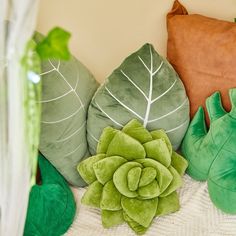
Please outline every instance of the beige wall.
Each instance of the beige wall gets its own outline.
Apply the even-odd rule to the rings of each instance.
[[[160,54],[166,56],[166,42],[167,38],[165,17],[166,13],[170,10],[174,0],[41,0],[38,21],[38,30],[44,33],[54,26],[61,26],[73,33],[72,36],[70,47],[73,54],[90,69],[97,79],[101,82],[118,66],[127,55],[141,47],[144,43],[149,42],[153,44]],[[181,2],[184,4],[190,13],[198,13],[231,21],[236,17],[236,0],[182,0]]]

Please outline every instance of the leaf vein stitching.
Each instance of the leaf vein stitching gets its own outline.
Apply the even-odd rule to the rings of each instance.
[[[99,140],[96,138],[95,138],[91,132],[87,131],[87,134],[91,136],[89,137],[92,137],[98,144]]]
[[[70,135],[65,138],[58,140],[55,141],[57,142],[61,142],[65,141],[69,139],[75,135],[77,133],[85,126],[86,122],[82,122],[84,123],[74,132]]]
[[[84,104],[83,104],[81,99],[77,92],[74,90],[77,88],[73,88],[69,82],[67,80],[65,76],[61,73],[59,69],[60,69],[60,59],[57,66],[57,67],[50,61],[52,60],[48,60],[51,65],[58,73],[70,88],[73,92],[79,101],[81,105],[83,110],[85,111],[84,106]],[[77,83],[79,79],[79,78],[78,76]]]
[[[166,131],[164,132],[168,133],[172,132],[180,128],[185,125],[185,124],[189,122],[189,119],[186,120],[186,121],[176,127]]]
[[[123,127],[123,125],[118,122],[107,114],[95,100],[95,103],[97,106],[102,112],[103,113],[114,123],[120,127]]]
[[[38,102],[36,103],[45,103],[54,101],[64,97],[65,96],[72,92],[72,90],[69,90],[69,91],[57,97],[47,100],[36,101]]]
[[[123,75],[140,91],[141,94],[142,92],[142,95],[146,98],[144,99],[148,100],[148,98],[141,88],[135,83],[133,82],[127,74],[125,74],[123,70],[120,70]]]
[[[114,97],[116,96],[112,94],[110,90],[106,87],[105,88],[110,95],[121,105],[129,111],[135,115],[140,119],[143,121],[143,118],[138,114],[130,108],[127,106],[116,97]]]
[[[173,110],[162,116],[148,121],[148,123],[151,123],[161,119],[175,112],[183,106],[188,100],[188,98],[186,97],[183,103],[179,106]]]
[[[74,153],[79,149],[82,144],[83,143],[79,144],[79,146],[72,151],[66,154],[64,157],[66,157]]]
[[[155,98],[156,99],[154,99],[150,102],[153,103],[155,102],[167,93],[172,89],[177,81],[177,79],[175,79],[174,83],[163,93]]]
[[[53,121],[41,121],[41,123],[50,124],[58,123],[66,120],[72,117],[78,113],[82,108],[82,106],[80,106],[78,110],[77,110],[73,113],[71,115],[59,120]]]

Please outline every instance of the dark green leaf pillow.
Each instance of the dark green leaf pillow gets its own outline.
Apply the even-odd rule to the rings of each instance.
[[[57,169],[66,179],[69,182],[74,185],[80,186],[84,185],[84,182],[76,170],[76,167],[81,159],[88,155],[88,152],[86,136],[86,122],[87,110],[92,97],[97,87],[97,83],[91,73],[73,56],[68,61],[52,60],[46,60],[42,62],[42,100],[39,101],[42,105],[41,133],[39,150]],[[42,40],[42,36],[36,33],[35,38],[36,42]]]
[[[73,222],[76,211],[76,206],[73,194],[68,184],[65,180],[51,164],[40,154],[38,158],[39,162],[40,171],[42,179],[42,185],[34,185],[31,190],[29,197],[28,209],[27,214],[24,231],[24,236],[60,236],[64,234],[68,229]]]
[[[189,126],[182,144],[182,150],[184,157],[188,160],[189,164],[187,172],[193,179],[200,181],[207,181],[209,194],[210,197],[215,206],[227,213],[232,214],[236,214],[236,147],[235,143],[236,137],[236,88],[229,89],[229,95],[232,108],[230,112],[226,112],[223,107],[222,104],[220,92],[216,92],[206,99],[206,105],[207,111],[210,121],[210,127],[207,131],[205,120],[205,114],[202,106],[199,108]]]
[[[124,61],[107,79],[102,86],[98,90],[93,98],[89,108],[87,124],[87,137],[91,154],[96,154],[96,146],[103,129],[109,125],[117,129],[121,129],[129,121],[134,118],[139,120],[147,130],[164,129],[173,144],[174,149],[178,148],[183,138],[189,123],[189,101],[182,83],[177,74],[167,60],[160,56],[150,44],[145,44],[141,49],[127,57]]]

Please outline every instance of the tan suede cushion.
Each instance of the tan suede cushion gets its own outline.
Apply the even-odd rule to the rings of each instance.
[[[230,109],[230,105],[228,95],[228,89],[236,86],[236,23],[219,20],[195,14],[189,15],[186,9],[177,1],[175,1],[172,10],[167,16],[168,40],[167,55],[168,59],[180,76],[185,86],[190,100],[191,118],[197,110],[200,105],[205,105],[205,99],[215,91],[220,91],[223,98],[223,104],[227,111]]]

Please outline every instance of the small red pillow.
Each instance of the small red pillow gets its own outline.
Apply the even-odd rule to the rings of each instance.
[[[230,104],[228,96],[228,89],[236,86],[236,23],[219,20],[196,14],[189,15],[186,9],[176,0],[171,11],[167,16],[168,41],[167,52],[168,59],[175,69],[184,83],[190,102],[191,117],[192,117],[200,105],[204,105],[206,98],[216,91],[220,91],[223,98],[223,104],[227,111],[230,109]]]

